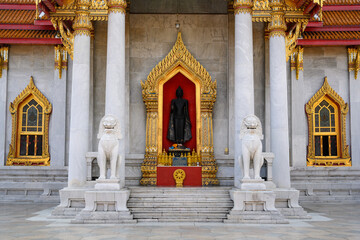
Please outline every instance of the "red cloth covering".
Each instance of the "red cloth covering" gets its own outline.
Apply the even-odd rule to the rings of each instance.
[[[162,145],[163,149],[168,150],[174,143],[168,140],[167,137],[169,122],[171,106],[171,100],[176,98],[176,89],[180,86],[183,90],[183,99],[188,99],[188,104],[190,121],[192,126],[191,129],[192,138],[187,142],[184,145],[192,150],[195,149],[196,151],[196,95],[195,88],[196,90],[195,84],[180,73],[178,73],[172,78],[164,84],[163,89],[163,122]]]
[[[158,167],[157,168],[157,186],[176,186],[176,183],[173,176],[174,171],[178,169],[181,169],[185,171],[186,176],[183,183],[183,186],[202,186],[202,167],[200,166],[183,166],[185,167],[177,166],[160,166]]]

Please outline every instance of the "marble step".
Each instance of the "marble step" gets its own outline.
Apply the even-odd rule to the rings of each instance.
[[[225,202],[223,201],[227,202],[231,201],[229,196],[227,197],[220,198],[204,197],[195,197],[195,196],[191,198],[177,197],[160,197],[162,198],[154,197],[131,197],[130,195],[129,202]]]
[[[182,222],[186,223],[199,222],[222,222],[225,220],[223,219],[215,219],[203,218],[199,218],[185,219],[179,218],[177,219],[137,219],[138,222]]]
[[[128,187],[131,191],[131,193],[143,193],[152,194],[152,193],[156,194],[161,193],[161,194],[166,193],[166,194],[175,193],[197,193],[206,194],[217,193],[228,194],[231,188],[226,187],[222,187],[202,188],[201,187],[197,188],[198,187],[192,188],[185,188],[187,187],[181,188],[170,188],[172,187],[167,188],[155,187],[157,188],[151,187]]]
[[[212,207],[196,208],[192,207],[186,208],[183,207],[179,208],[170,208],[166,207],[162,208],[153,208],[147,207],[149,208],[139,207],[132,207],[131,210],[132,213],[139,212],[143,213],[148,212],[148,213],[159,212],[176,212],[174,213],[183,212],[203,212],[220,213],[229,212],[231,209],[231,207],[215,207],[217,208]]]
[[[215,187],[183,188],[133,187],[130,188],[131,194],[127,205],[134,217],[136,219],[140,222],[222,222],[227,216],[234,204],[230,198],[229,190],[232,188],[226,187]]]
[[[228,201],[226,202],[170,202],[142,202],[134,202],[130,201],[126,204],[129,208],[138,207],[148,207],[152,208],[167,207],[201,207],[205,208],[210,207],[233,207],[233,202]]]
[[[150,214],[144,213],[133,213],[134,220],[135,219],[147,219],[151,218],[162,219],[191,219],[196,218],[201,219],[199,218],[206,219],[223,219],[227,218],[227,214],[225,213],[195,213],[185,212],[183,213],[166,212],[162,213],[154,213]]]
[[[180,192],[132,192],[131,190],[131,196],[177,196],[181,195],[186,196],[204,196],[202,195],[209,196],[213,196],[218,197],[227,196],[229,195],[229,191],[225,192],[207,192],[209,193],[201,192],[186,192],[188,191]]]

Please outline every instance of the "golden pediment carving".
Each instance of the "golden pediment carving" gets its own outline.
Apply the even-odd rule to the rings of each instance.
[[[216,101],[216,88],[217,84],[215,79],[213,82],[210,75],[207,71],[192,55],[187,49],[182,40],[181,33],[179,32],[177,37],[177,41],[167,56],[152,69],[145,82],[141,82],[143,99],[154,98],[152,97],[157,96],[159,90],[158,85],[159,81],[175,68],[180,65],[187,69],[201,80],[201,99],[207,98]]]

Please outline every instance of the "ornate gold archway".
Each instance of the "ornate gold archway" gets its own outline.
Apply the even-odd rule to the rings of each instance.
[[[177,37],[177,41],[167,56],[155,66],[148,76],[146,81],[141,83],[143,100],[146,106],[147,111],[146,128],[146,142],[145,157],[141,169],[143,175],[140,183],[143,185],[156,185],[157,171],[157,158],[162,150],[162,134],[163,128],[162,124],[163,104],[163,85],[174,76],[178,73],[182,74],[195,84],[196,88],[196,125],[197,137],[196,141],[197,151],[201,158],[202,168],[202,185],[218,185],[218,179],[216,178],[217,166],[214,156],[212,114],[213,106],[216,100],[216,80],[212,81],[210,74],[205,69],[191,54],[186,48],[182,40],[180,31]]]

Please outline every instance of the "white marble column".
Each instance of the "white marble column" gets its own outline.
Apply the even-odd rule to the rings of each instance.
[[[120,166],[118,166],[119,171],[118,171],[121,187],[125,187],[125,132],[126,126],[125,128],[126,96],[125,69],[125,17],[126,1],[118,0],[113,0],[109,2],[108,30],[107,47],[107,57],[106,80],[105,114],[111,114],[116,116],[119,120],[121,133],[123,137],[120,141],[119,154],[122,160]]]
[[[249,114],[254,114],[254,78],[253,55],[253,46],[252,13],[251,8],[253,4],[251,0],[246,1],[234,1],[235,23],[235,65],[234,63],[235,72],[234,76],[235,80],[234,86],[235,90],[235,100],[234,104],[235,122],[235,128],[234,145],[235,149],[234,170],[234,184],[236,187],[240,187],[240,181],[242,177],[241,169],[239,159],[241,156],[241,141],[239,138],[242,120]]]
[[[349,107],[350,105],[350,128],[351,140],[351,144],[350,148],[351,152],[352,167],[360,169],[360,149],[359,145],[360,139],[360,87],[360,72],[358,75],[357,79],[355,79],[355,75],[354,71],[350,71],[352,72],[349,72],[349,76],[350,102]]]
[[[4,166],[6,162],[6,157],[5,150],[7,146],[6,145],[6,136],[7,114],[10,114],[7,104],[7,88],[8,76],[7,72],[8,60],[8,47],[1,47],[0,50],[1,57],[4,62],[3,63],[0,67],[2,72],[0,79],[0,162],[1,162],[0,166]]]
[[[90,21],[89,14],[87,10],[91,3],[91,0],[83,0],[78,2],[78,11],[73,25],[75,38],[74,41],[73,66],[73,76],[72,85],[70,125],[69,156],[69,162],[68,185],[69,188],[85,186],[86,181],[86,164],[85,157],[86,153],[89,149],[89,117],[90,95],[90,29],[92,29],[92,25]]]
[[[289,148],[289,135],[288,110],[286,64],[285,39],[285,32],[286,26],[284,18],[283,5],[284,4],[283,0],[272,0],[271,2],[272,10],[272,21],[269,26],[270,33],[269,38],[270,76],[270,131],[271,151],[276,155],[273,164],[273,179],[275,184],[280,188],[290,188]]]

